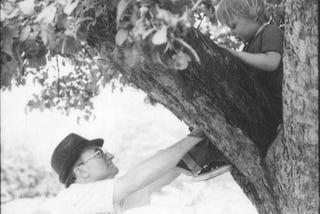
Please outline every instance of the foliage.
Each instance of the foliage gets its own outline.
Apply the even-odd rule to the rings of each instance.
[[[57,176],[52,172],[47,172],[41,164],[35,161],[34,157],[31,150],[27,148],[21,147],[15,147],[14,151],[6,149],[2,156],[3,160],[1,166],[1,202],[13,200],[19,198],[23,198],[27,197],[32,198],[41,196],[48,197],[56,195],[61,188],[61,184],[59,184]]]
[[[118,70],[113,64],[114,56],[121,52],[127,64],[132,67],[143,57],[148,57],[152,60],[174,70],[185,70],[192,59],[201,64],[201,60],[191,46],[183,40],[190,27],[198,27],[205,25],[218,25],[214,15],[215,5],[220,1],[216,0],[108,0],[47,0],[43,1],[35,0],[3,0],[1,4],[1,89],[11,88],[13,79],[16,85],[24,85],[28,75],[44,88],[42,92],[34,97],[29,103],[30,108],[58,108],[66,113],[72,108],[87,111],[89,116],[92,108],[91,98],[99,93],[99,88],[108,83],[113,79],[119,79],[124,84],[129,84],[128,80],[120,76]],[[268,0],[268,9],[273,12],[274,17],[283,17],[283,9],[279,0]],[[240,43],[228,38],[226,33],[214,38],[216,42],[235,48],[239,48]],[[62,76],[59,62],[60,57],[70,59],[74,67],[68,74]],[[55,69],[47,66],[50,62],[56,61]],[[56,73],[54,81],[50,77],[52,73]],[[283,23],[283,19],[274,19]],[[213,32],[207,31],[208,35]]]

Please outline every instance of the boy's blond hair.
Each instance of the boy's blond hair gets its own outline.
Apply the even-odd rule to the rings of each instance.
[[[254,20],[262,24],[268,21],[268,18],[266,13],[265,6],[263,0],[222,0],[218,5],[216,9],[216,16],[219,22],[222,24],[230,27],[232,22],[233,18],[240,17],[252,20]]]

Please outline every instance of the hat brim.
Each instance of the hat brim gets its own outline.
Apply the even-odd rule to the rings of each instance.
[[[65,184],[65,182],[68,176],[69,172],[74,164],[78,159],[82,151],[86,148],[90,146],[95,145],[99,147],[102,147],[104,143],[104,140],[99,138],[98,139],[88,140],[85,141],[80,144],[70,153],[70,158],[63,168],[66,169],[60,174],[59,179],[61,183]]]

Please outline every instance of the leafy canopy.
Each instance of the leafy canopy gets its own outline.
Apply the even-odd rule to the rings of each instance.
[[[141,54],[149,55],[152,60],[169,68],[180,70],[185,70],[192,59],[201,64],[201,60],[190,45],[183,40],[189,28],[196,27],[208,34],[215,34],[218,29],[214,13],[215,6],[219,1],[215,0],[80,0],[5,0],[1,2],[1,89],[10,89],[13,83],[17,85],[25,85],[27,75],[43,88],[41,93],[35,96],[28,104],[31,108],[57,108],[67,113],[71,109],[79,109],[85,111],[87,119],[91,112],[92,107],[91,98],[99,93],[100,88],[109,83],[114,84],[115,78],[123,84],[130,83],[120,75],[113,63],[114,56],[120,51],[124,54],[128,66],[134,66]],[[268,6],[274,20],[279,26],[283,21],[283,10],[281,1],[270,0]],[[214,41],[236,48],[241,44],[229,38],[227,33],[214,36]]]

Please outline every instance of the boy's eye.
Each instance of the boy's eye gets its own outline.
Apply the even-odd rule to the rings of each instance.
[[[230,29],[235,29],[236,25],[237,24],[231,24]]]

